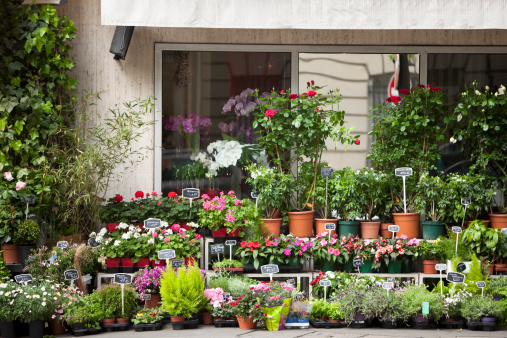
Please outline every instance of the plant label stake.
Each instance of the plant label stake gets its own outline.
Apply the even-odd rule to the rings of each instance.
[[[327,279],[323,279],[319,281],[319,285],[323,287],[324,287],[324,300],[326,303],[327,299],[327,287],[331,286],[331,281]]]
[[[486,283],[483,281],[478,281],[476,284],[477,287],[481,289],[481,297],[485,296],[484,295],[484,288],[486,287]]]
[[[19,283],[23,283],[26,286],[29,281],[30,283],[33,279],[31,275],[32,274],[22,274],[14,276],[15,281],[19,284]]]
[[[75,286],[74,285],[74,280],[80,279],[79,278],[79,274],[77,270],[75,269],[70,269],[72,270],[68,270],[64,271],[64,278],[71,281],[71,287]]]
[[[395,233],[399,231],[400,229],[398,225],[389,225],[388,228],[389,231],[392,232],[392,237],[394,240],[395,236]]]
[[[443,294],[443,288],[442,275],[442,271],[443,271],[447,269],[447,265],[445,264],[437,264],[436,263],[435,268],[438,272],[439,270],[440,276],[441,294]]]
[[[217,254],[219,266],[219,274],[221,275],[220,257],[220,253],[224,253],[224,245],[222,244],[218,244],[214,245],[211,245],[211,254]]]
[[[358,275],[360,275],[360,268],[363,264],[361,259],[357,257],[353,259],[353,267],[358,269]]]
[[[325,215],[327,216],[328,197],[328,178],[334,176],[334,169],[330,168],[321,168],[321,176],[326,178],[326,189],[325,208]]]
[[[225,243],[225,245],[228,245],[230,249],[229,252],[230,250],[230,260],[232,260],[232,246],[236,245],[237,243],[237,241],[235,240],[227,240]]]
[[[64,249],[68,247],[68,242],[66,241],[61,241],[57,242],[57,247],[61,249]]]
[[[325,229],[328,230],[329,230],[328,233],[328,241],[330,241],[331,234],[332,230],[335,230],[336,229],[336,225],[333,223],[326,223],[325,225]]]
[[[467,206],[471,204],[471,199],[469,198],[462,198],[461,200],[461,204],[465,206],[464,216],[463,219],[461,228],[462,227],[463,227],[466,215],[467,207]]]
[[[394,283],[392,282],[383,282],[382,287],[382,288],[387,290],[387,296],[389,296],[389,290],[394,288]]]
[[[120,284],[121,285],[122,299],[122,315],[124,315],[124,285],[127,284],[131,284],[132,280],[132,275],[126,274],[124,274],[120,273],[122,274],[115,274],[114,279],[114,283]]]
[[[182,197],[185,198],[189,199],[190,203],[190,210],[191,210],[192,206],[192,203],[193,199],[199,198],[200,194],[200,190],[195,188],[186,188],[182,190]],[[190,211],[190,215],[193,213]]]
[[[166,250],[161,250],[157,252],[157,256],[159,260],[161,260],[165,259],[166,261],[166,266],[169,266],[169,261],[174,258],[175,258],[175,250],[169,249],[164,249]]]
[[[279,269],[278,265],[274,264],[269,264],[261,266],[261,273],[265,274],[269,274],[270,280],[270,282],[272,282],[272,278],[274,273],[279,273]]]
[[[258,205],[258,198],[259,194],[255,192],[251,192],[251,197],[256,200],[256,209]]]
[[[405,180],[406,176],[411,176],[413,172],[412,173],[412,168],[408,167],[405,167],[401,168],[396,168],[395,171],[395,175],[397,176],[401,176],[403,180],[403,195],[404,209],[404,213],[407,213],[406,202],[406,184]]]
[[[451,294],[454,295],[455,285],[457,283],[463,283],[465,279],[465,275],[461,273],[453,272],[448,272],[447,275],[446,280],[449,282],[453,283]]]
[[[34,205],[35,203],[35,195],[25,195],[21,196],[21,202],[26,204],[25,220],[27,220],[28,215],[29,211],[29,205]]]
[[[456,239],[456,248],[455,250],[457,255],[458,244],[459,234],[460,233],[462,232],[462,228],[457,226],[453,226],[452,228],[452,232],[457,234]]]

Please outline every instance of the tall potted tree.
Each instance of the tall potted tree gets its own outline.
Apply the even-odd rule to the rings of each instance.
[[[454,197],[452,190],[449,189],[445,181],[439,177],[430,177],[426,174],[422,174],[417,189],[418,192],[415,201],[415,209],[426,216],[426,220],[422,222],[423,228],[423,238],[426,240],[434,240],[442,235],[443,226],[443,222],[441,221],[449,211],[450,206]]]
[[[379,235],[380,221],[373,222],[373,217],[379,215],[385,202],[383,202],[385,186],[387,183],[386,176],[384,173],[376,171],[370,168],[366,168],[356,174],[357,178],[357,183],[356,187],[358,196],[361,200],[360,205],[363,213],[366,219],[360,223],[361,229],[361,234],[362,238],[377,238]]]
[[[256,97],[260,104],[259,110],[255,115],[254,128],[259,128],[260,137],[258,139],[259,143],[267,152],[278,171],[291,173],[293,178],[292,193],[288,195],[291,199],[291,207],[293,211],[289,212],[289,231],[298,237],[307,237],[312,235],[312,230],[314,209],[313,204],[319,165],[323,151],[327,149],[326,140],[330,137],[335,143],[348,144],[353,144],[354,138],[350,134],[355,127],[345,128],[345,112],[339,110],[339,104],[341,97],[338,90],[331,90],[326,96],[316,92],[324,87],[315,86],[313,82],[308,84],[308,91],[300,95],[288,91],[272,92],[270,96],[262,97],[256,91]],[[299,170],[303,167],[313,172],[311,180],[299,175]],[[301,230],[296,228],[295,219],[300,219],[304,222]]]
[[[340,237],[352,235],[354,237],[359,235],[359,226],[360,222],[356,220],[362,216],[361,204],[363,197],[358,193],[356,188],[358,184],[358,172],[348,167],[344,168],[344,169],[337,171],[335,176],[331,183],[333,191],[333,195],[331,201],[331,207],[338,211],[340,219],[338,223],[339,226],[338,231]]]

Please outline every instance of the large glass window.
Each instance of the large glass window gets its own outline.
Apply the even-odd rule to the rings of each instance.
[[[215,153],[225,145],[214,142],[219,141],[235,140],[241,144],[255,144],[256,136],[252,128],[253,114],[248,112],[257,105],[251,94],[257,89],[261,92],[269,92],[274,88],[278,90],[289,88],[291,81],[291,53],[247,52],[208,52],[164,51],[162,57],[162,186],[163,192],[189,187],[197,187],[204,191],[208,189],[232,190],[245,194],[244,174],[237,165],[227,169],[216,168],[206,176],[198,162],[203,160],[210,144],[217,146]],[[238,148],[233,148],[227,154],[233,160]]]

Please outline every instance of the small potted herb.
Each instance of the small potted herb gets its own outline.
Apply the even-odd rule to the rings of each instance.
[[[236,260],[226,259],[219,262],[215,262],[213,265],[213,270],[218,271],[218,270],[229,271],[240,272],[244,271],[244,267],[242,263]]]

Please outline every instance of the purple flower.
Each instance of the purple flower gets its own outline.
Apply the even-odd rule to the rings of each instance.
[[[187,119],[182,123],[183,127],[183,131],[186,133],[192,133],[196,132],[196,129],[192,122],[192,120],[188,119]]]

